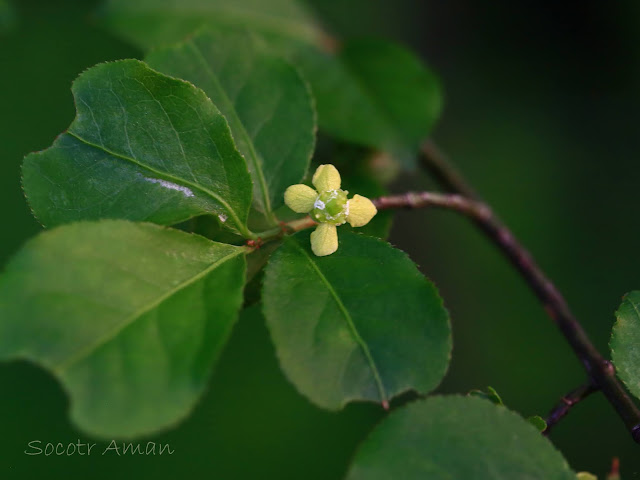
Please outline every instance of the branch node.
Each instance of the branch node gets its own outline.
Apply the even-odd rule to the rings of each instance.
[[[605,360],[603,362],[603,367],[605,372],[609,375],[613,377],[616,375],[616,370],[614,366],[611,361]]]

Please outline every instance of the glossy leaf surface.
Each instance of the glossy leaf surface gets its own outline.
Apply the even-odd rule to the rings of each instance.
[[[360,447],[347,476],[347,480],[389,480],[401,478],[406,480],[441,479],[507,480],[516,479],[543,480],[575,480],[575,476],[562,456],[540,432],[526,420],[506,408],[479,398],[454,396],[435,396],[422,401],[415,402],[394,412],[380,424]]]
[[[449,360],[451,341],[448,315],[435,288],[417,269],[404,253],[377,239],[347,232],[339,232],[340,245],[337,252],[325,257],[317,257],[310,250],[309,231],[285,239],[283,244],[272,256],[266,270],[263,291],[263,307],[268,326],[283,370],[298,390],[319,406],[329,409],[337,409],[353,400],[367,400],[387,404],[394,396],[411,389],[426,393],[436,387],[445,373]]]
[[[173,424],[189,413],[205,387],[212,367],[227,339],[241,305],[245,273],[244,248],[215,243],[201,237],[154,225],[109,220],[100,222],[81,222],[46,231],[26,244],[12,260],[0,278],[0,359],[26,359],[43,366],[58,378],[70,396],[72,420],[84,431],[104,437],[126,437],[153,432]]]
[[[205,31],[176,46],[155,51],[146,58],[153,68],[169,75],[187,80],[205,91],[227,119],[237,146],[247,162],[254,184],[254,204],[259,211],[268,212],[281,206],[285,189],[292,184],[299,183],[306,173],[315,143],[315,114],[309,89],[298,73],[290,64],[270,53],[257,37],[246,32],[227,33]]]
[[[229,227],[247,235],[246,223],[251,200],[252,185],[245,161],[236,148],[226,120],[203,92],[187,82],[162,75],[136,59],[98,65],[86,71],[74,83],[72,88],[78,114],[69,129],[57,138],[51,148],[26,156],[23,168],[23,185],[33,212],[45,226],[52,226],[73,221],[106,218],[119,218],[163,224],[174,224],[197,215],[213,213]]]

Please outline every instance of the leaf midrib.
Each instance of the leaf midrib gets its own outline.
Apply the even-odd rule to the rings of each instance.
[[[211,82],[216,89],[222,100],[226,105],[226,111],[232,116],[238,135],[243,137],[245,145],[247,145],[249,160],[252,164],[258,180],[257,185],[260,192],[265,211],[267,215],[272,211],[269,193],[263,170],[253,140],[247,131],[239,116],[235,106],[220,83],[217,76],[207,61],[199,47],[195,44],[193,40],[188,40],[186,43],[196,55],[203,66],[205,74],[210,77]]]
[[[140,308],[108,332],[103,335],[91,345],[81,349],[56,366],[52,367],[52,371],[60,375],[77,363],[87,358],[99,348],[115,338],[124,330],[135,323],[141,317],[152,310],[157,307],[169,298],[203,278],[221,265],[231,259],[248,251],[247,247],[235,247],[237,250],[219,259],[197,274],[189,278],[148,304]]]
[[[363,352],[373,374],[375,382],[379,392],[382,402],[388,402],[388,396],[385,389],[378,369],[371,353],[367,345],[364,340],[360,335],[349,312],[336,291],[305,249],[300,246],[297,241],[293,240],[295,246],[305,257],[311,265],[314,270],[333,298],[344,317],[354,339]]]
[[[176,177],[168,173],[159,171],[149,166],[142,163],[136,159],[113,151],[107,148],[103,145],[96,144],[86,139],[69,129],[66,133],[86,145],[104,152],[112,156],[132,163],[156,175],[163,177],[179,185],[187,186],[196,190],[198,190],[214,199],[218,203],[226,210],[235,225],[243,235],[250,236],[243,222],[241,222],[235,211],[224,199],[214,192],[200,185],[181,178]]]

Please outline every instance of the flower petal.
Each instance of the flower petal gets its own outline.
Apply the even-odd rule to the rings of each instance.
[[[284,201],[287,206],[297,213],[308,213],[313,209],[314,203],[318,196],[317,192],[309,186],[301,184],[296,184],[287,188],[284,194]]]
[[[360,227],[365,225],[376,215],[377,211],[376,206],[367,198],[359,195],[355,195],[350,201],[349,199],[347,220],[352,227]]]
[[[331,190],[336,190],[340,188],[341,182],[341,178],[337,169],[332,164],[325,164],[319,166],[314,174],[312,181],[313,184],[319,192],[323,192]]]
[[[327,223],[320,223],[310,237],[312,251],[317,256],[324,256],[332,254],[337,250],[338,246],[337,227]]]

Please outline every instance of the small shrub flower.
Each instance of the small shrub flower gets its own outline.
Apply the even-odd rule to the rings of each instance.
[[[360,227],[366,225],[377,213],[376,207],[368,198],[358,195],[350,199],[346,198],[349,192],[341,189],[341,178],[339,172],[333,165],[327,164],[318,167],[312,178],[312,182],[316,189],[302,184],[293,185],[287,188],[284,195],[285,204],[294,211],[298,213],[308,213],[319,224],[311,235],[311,247],[314,254],[318,256],[325,256],[334,253],[338,247],[337,227],[347,222],[353,227]]]

